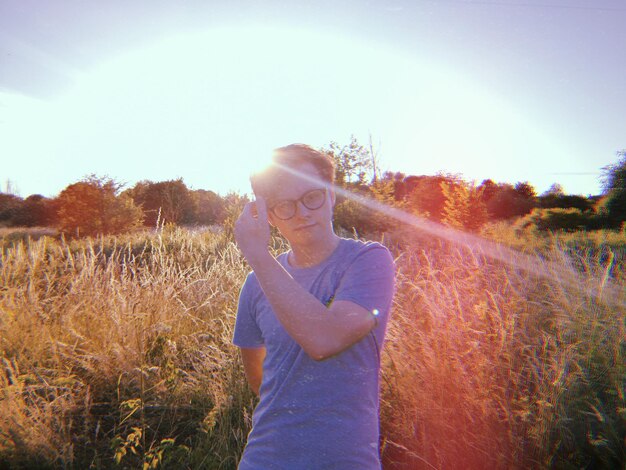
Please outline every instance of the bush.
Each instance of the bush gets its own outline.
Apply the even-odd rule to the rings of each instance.
[[[342,229],[351,233],[355,232],[362,236],[366,234],[373,235],[387,232],[400,225],[398,221],[380,212],[367,207],[356,200],[350,198],[338,197],[334,210],[334,227],[340,230]],[[382,196],[375,193],[372,195],[363,195],[380,203],[395,207],[399,207],[397,203],[382,199]]]
[[[544,231],[549,230],[553,231],[560,230],[571,231],[593,229],[601,228],[601,218],[596,214],[589,211],[583,212],[579,209],[574,208],[564,209],[560,208],[544,209],[535,208],[527,215],[521,218],[515,223],[516,227],[523,228],[534,228]]]
[[[604,193],[607,198],[605,205],[610,220],[613,226],[619,226],[626,221],[626,150],[622,150],[616,153],[619,158],[618,162],[603,168],[603,181]]]
[[[564,209],[575,208],[585,212],[593,209],[594,202],[592,199],[577,195],[570,195],[549,193],[539,197],[538,199],[539,207],[544,208],[560,208]]]
[[[62,232],[72,236],[89,236],[121,233],[138,227],[142,224],[143,216],[141,210],[128,195],[116,196],[121,185],[108,178],[100,178],[93,175],[81,181],[70,185],[61,192],[56,200],[56,205],[58,209],[58,227]]]
[[[0,224],[6,226],[10,226],[14,225],[14,220],[20,211],[23,204],[23,200],[19,197],[11,194],[0,193]]]
[[[495,193],[486,203],[489,218],[493,220],[502,220],[526,215],[531,211],[534,205],[534,200],[523,196],[510,185],[503,184],[499,186]]]

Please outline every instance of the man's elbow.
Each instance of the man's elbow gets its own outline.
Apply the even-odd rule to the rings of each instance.
[[[321,353],[307,353],[310,358],[317,362],[321,362],[331,357],[332,357],[332,355],[323,353],[319,352]]]
[[[306,354],[312,359],[317,362],[321,362],[333,357],[337,355],[349,347],[350,345],[342,345],[338,343],[332,343],[326,342],[323,343],[312,345],[306,348],[303,348]]]
[[[337,334],[320,339],[305,346],[301,345],[309,357],[315,361],[320,362],[336,356],[350,348],[364,338],[368,334],[371,329],[368,324],[364,324],[362,328],[358,329],[355,328],[342,334]]]

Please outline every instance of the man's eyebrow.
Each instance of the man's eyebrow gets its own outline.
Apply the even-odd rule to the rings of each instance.
[[[318,190],[321,189],[325,189],[323,188],[312,188],[302,193],[299,197],[289,198],[279,198],[272,196],[268,196],[266,199],[268,205],[272,204],[270,203],[275,203],[285,201],[295,201],[301,198],[306,194],[312,191]]]
[[[287,199],[268,198],[267,198],[266,201],[266,206],[269,208],[271,208],[283,201],[286,201]]]
[[[274,197],[267,198],[268,202],[277,202],[284,201],[295,200],[295,198],[284,198],[286,197],[281,198],[273,196]]]

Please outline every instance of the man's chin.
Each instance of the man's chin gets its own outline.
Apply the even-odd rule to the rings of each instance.
[[[295,241],[302,243],[303,242],[307,244],[313,242],[320,237],[319,226],[314,224],[310,226],[306,226],[295,228],[291,231],[291,238]]]

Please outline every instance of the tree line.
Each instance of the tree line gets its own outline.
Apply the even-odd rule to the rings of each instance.
[[[514,219],[520,227],[534,227],[541,230],[619,229],[626,220],[626,150],[617,152],[618,162],[603,168],[602,195],[588,197],[566,194],[557,183],[539,196],[530,182],[522,181],[512,184],[485,179],[479,185],[454,174],[414,175],[388,171],[381,173],[377,166],[377,156],[371,144],[366,147],[352,137],[346,146],[332,141],[324,150],[333,158],[336,164],[336,184],[349,191],[373,198],[416,215],[463,230],[477,231],[488,222]],[[178,225],[221,225],[227,228],[234,221],[247,197],[234,193],[221,196],[210,190],[190,190],[181,179],[156,182],[142,181],[127,189],[111,178],[91,175],[66,187],[54,199],[34,194],[24,199],[10,193],[0,193],[0,226],[51,226],[70,236],[92,236],[100,234],[114,234],[145,227],[155,227],[168,223]],[[399,223],[381,214],[376,214],[350,199],[338,195],[335,211],[335,225],[362,233],[372,233],[392,230]]]

